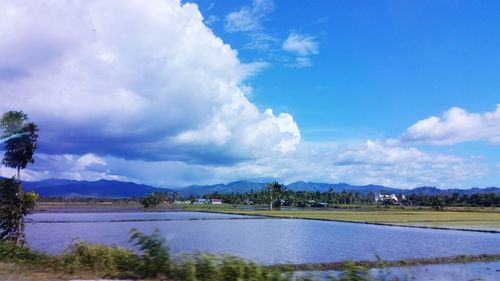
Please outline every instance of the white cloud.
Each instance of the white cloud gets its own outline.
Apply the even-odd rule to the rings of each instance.
[[[103,179],[128,181],[129,180],[126,176],[122,176],[112,173],[108,164],[104,159],[93,154],[86,154],[82,156],[66,154],[60,155],[36,154],[35,159],[35,164],[26,169],[21,171],[21,179],[31,181],[50,178],[62,178],[80,180],[98,180]],[[17,174],[15,170],[2,166],[0,169],[0,176],[11,177]]]
[[[436,153],[426,153],[416,148],[402,146],[391,141],[367,141],[363,143],[351,144],[317,143],[302,143],[295,152],[277,158],[272,155],[249,161],[245,161],[232,166],[211,167],[209,173],[212,177],[213,182],[224,182],[241,179],[265,177],[273,177],[284,181],[288,183],[299,180],[326,182],[344,182],[361,185],[370,184],[378,184],[395,187],[410,188],[426,185],[433,185],[441,187],[464,187],[468,183],[480,180],[484,175],[489,173],[489,166],[480,163],[477,159],[471,159]]]
[[[268,51],[272,49],[276,46],[279,46],[279,40],[276,38],[268,34],[260,32],[257,32],[249,34],[251,41],[247,43],[243,46],[243,48],[252,50],[263,51]]]
[[[442,118],[434,116],[420,121],[408,128],[401,138],[402,141],[413,141],[441,145],[448,145],[465,142],[474,141],[479,141],[483,140],[495,144],[500,144],[500,103],[495,111],[482,113],[469,113],[465,110],[457,107],[452,108],[442,114]]]
[[[315,40],[315,38],[309,35],[305,34],[301,34],[294,31],[289,34],[287,39],[283,42],[282,48],[286,51],[293,53],[300,56],[306,56],[314,54],[314,55],[319,54],[319,44]]]
[[[297,57],[293,63],[285,64],[289,67],[294,68],[303,68],[312,66],[312,62],[311,62],[310,58],[306,57]]]
[[[205,18],[204,22],[206,25],[211,25],[219,21],[220,20],[218,16],[212,15],[210,16],[206,19]]]
[[[402,146],[392,141],[381,142],[379,141],[368,141],[363,145],[359,145],[345,150],[338,155],[334,163],[337,176],[341,180],[355,178],[357,183],[362,184],[368,184],[373,183],[399,187],[412,187],[424,185],[434,185],[444,187],[462,187],[465,182],[472,179],[479,179],[488,172],[488,166],[478,163],[476,159],[471,159],[436,153],[426,153],[416,148]]]
[[[300,143],[301,137],[298,126],[290,114],[259,109],[246,98],[252,90],[244,80],[269,65],[265,62],[243,63],[238,60],[237,53],[207,28],[196,5],[187,3],[181,6],[179,0],[151,1],[146,5],[140,1],[24,2],[0,0],[0,99],[0,112],[15,109],[24,110],[40,127],[40,144],[35,164],[22,173],[26,180],[52,177],[83,179],[124,179],[164,186],[226,181],[272,176],[289,182],[295,180],[342,181],[358,184],[374,183],[406,187],[434,184],[441,186],[461,185],[465,181],[479,178],[489,170],[477,160],[423,152],[394,140],[358,144]],[[304,66],[310,63],[309,56],[318,53],[318,46],[311,36],[296,34],[286,46]],[[495,122],[499,112],[479,114],[481,123],[491,130],[477,130],[483,138],[495,143]],[[452,123],[447,117],[420,129]],[[265,11],[267,1],[254,1],[254,5]],[[465,120],[477,120],[476,115],[462,112]],[[13,171],[0,167],[2,175],[10,175]],[[259,22],[250,28],[259,28]]]
[[[115,157],[101,157],[91,154],[82,156],[70,155],[38,155],[34,164],[23,173],[23,178],[31,180],[50,178],[68,178],[86,180],[94,180],[103,178],[124,180],[164,187],[179,187],[195,183],[204,184],[228,182],[244,179],[265,178],[275,178],[288,183],[299,180],[322,182],[344,182],[361,185],[370,184],[379,184],[393,187],[408,188],[431,185],[446,188],[456,187],[460,188],[480,185],[489,186],[495,183],[488,182],[487,176],[498,172],[498,165],[490,166],[481,162],[482,158],[472,157],[460,157],[438,153],[426,153],[414,147],[409,147],[393,140],[369,141],[364,142],[334,143],[307,142],[300,144],[296,150],[283,154],[278,151],[270,152],[257,158],[241,161],[233,165],[208,165],[178,161],[155,161],[127,160]],[[3,168],[2,175],[7,176],[14,175],[16,171]],[[288,144],[284,143],[283,148]]]
[[[163,160],[210,163],[226,163],[252,158],[270,151],[290,151],[300,142],[300,132],[291,115],[284,113],[276,115],[261,111],[246,98],[244,79],[269,65],[264,62],[245,64],[240,62],[235,51],[207,28],[196,5],[188,3],[181,5],[179,0],[151,1],[146,5],[139,1],[107,1],[59,2],[47,1],[25,2],[0,0],[0,51],[5,59],[0,60],[0,96],[4,102],[0,103],[0,112],[15,109],[24,110],[40,127],[40,149],[42,153],[82,155],[92,153],[102,156],[111,155],[128,159]],[[268,10],[272,5],[267,1],[255,1],[252,8],[261,11]]]
[[[244,32],[260,30],[262,28],[261,21],[270,13],[274,10],[274,4],[272,0],[253,0],[251,5],[242,7],[240,10],[231,13],[226,16],[225,23],[225,27],[226,31],[231,32]]]

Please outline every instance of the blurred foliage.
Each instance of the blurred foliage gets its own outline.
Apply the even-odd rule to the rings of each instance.
[[[43,270],[47,272],[76,274],[94,272],[96,276],[110,278],[121,278],[157,280],[198,281],[303,281],[315,280],[312,275],[304,274],[295,274],[291,269],[266,266],[261,265],[233,256],[214,256],[201,253],[196,253],[172,258],[158,231],[154,231],[151,235],[146,235],[132,228],[130,240],[137,251],[131,251],[124,248],[78,242],[69,247],[60,256],[51,256],[33,251],[24,246],[18,246],[12,241],[0,241],[0,262],[13,263]],[[345,263],[344,269],[338,277],[330,277],[330,280],[347,281],[385,280],[387,279],[373,279],[368,273],[368,269],[353,263]]]

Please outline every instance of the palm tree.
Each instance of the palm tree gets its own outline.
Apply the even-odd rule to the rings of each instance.
[[[284,185],[279,183],[278,181],[273,181],[275,182],[269,183],[267,186],[268,191],[269,189],[269,202],[270,210],[272,211],[273,200],[272,199],[273,192],[278,192],[278,194],[281,193],[284,189]]]

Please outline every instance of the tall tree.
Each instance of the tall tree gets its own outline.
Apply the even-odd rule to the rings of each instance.
[[[275,182],[269,183],[267,186],[268,191],[269,189],[269,203],[270,209],[272,212],[273,202],[273,193],[277,191],[280,192],[283,190],[284,186],[284,185],[279,183],[278,181],[273,181]]]
[[[17,180],[13,179],[5,179],[0,181],[0,225],[2,230],[0,234],[1,239],[15,240],[18,245],[24,242],[24,218],[35,206],[37,195],[31,192],[23,193],[20,177],[20,170],[26,168],[28,164],[34,162],[33,155],[36,149],[38,127],[34,122],[28,122],[28,116],[21,111],[10,111],[3,114],[0,120],[0,128],[2,132],[0,136],[0,143],[3,142],[5,151],[2,163],[6,166],[17,170]]]
[[[28,122],[28,116],[21,111],[10,111],[5,113],[4,113],[0,121],[0,128],[3,130],[2,135],[2,139],[6,139],[5,144],[5,151],[2,163],[6,166],[17,170],[17,177],[20,181],[20,170],[26,168],[28,164],[34,162],[33,156],[36,149],[38,134],[37,136],[38,129],[36,124],[32,122]]]

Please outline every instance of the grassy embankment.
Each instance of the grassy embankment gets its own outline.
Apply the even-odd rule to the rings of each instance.
[[[500,210],[491,208],[485,209],[462,210],[458,209],[451,211],[419,210],[415,208],[404,210],[400,208],[368,208],[323,210],[319,209],[311,210],[306,209],[300,210],[247,210],[229,205],[188,205],[185,209],[195,211],[205,211],[238,214],[276,217],[285,218],[297,218],[327,220],[379,224],[410,226],[474,230],[491,231],[500,231]]]

